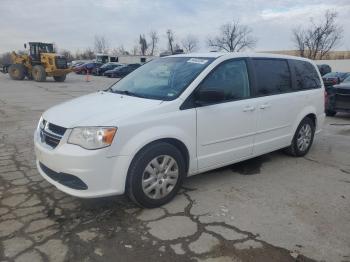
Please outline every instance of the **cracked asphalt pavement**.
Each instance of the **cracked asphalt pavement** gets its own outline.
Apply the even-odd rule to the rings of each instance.
[[[65,83],[22,81],[13,81],[6,75],[0,74],[0,261],[194,261],[221,262],[240,261],[350,261],[350,115],[341,115],[326,119],[324,130],[317,138],[310,152],[305,158],[293,158],[277,152],[186,179],[183,188],[172,202],[160,208],[149,210],[142,210],[123,196],[95,199],[80,199],[66,195],[45,181],[36,171],[33,147],[33,133],[42,112],[57,103],[107,87],[116,80],[102,77],[92,77],[91,82],[84,82],[84,77],[70,74]]]

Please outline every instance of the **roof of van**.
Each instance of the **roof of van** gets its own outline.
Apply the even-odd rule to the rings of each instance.
[[[285,55],[266,53],[246,52],[208,52],[206,53],[190,53],[173,55],[170,57],[210,57],[217,58],[222,56],[229,57],[260,57],[275,58],[294,59],[307,61],[311,61],[308,59],[304,58],[295,56]]]

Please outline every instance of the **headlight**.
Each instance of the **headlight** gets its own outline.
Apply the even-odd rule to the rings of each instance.
[[[38,124],[38,128],[40,129],[44,129],[46,122],[43,118],[44,117],[41,117]]]
[[[113,127],[78,127],[73,129],[68,139],[68,143],[78,145],[86,149],[97,149],[105,147],[110,146],[117,130],[117,128]]]

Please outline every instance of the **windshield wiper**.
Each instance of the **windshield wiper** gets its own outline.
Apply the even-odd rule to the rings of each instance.
[[[111,92],[114,93],[123,94],[125,95],[137,97],[144,98],[144,97],[140,95],[130,91],[126,90],[115,90],[111,89]]]

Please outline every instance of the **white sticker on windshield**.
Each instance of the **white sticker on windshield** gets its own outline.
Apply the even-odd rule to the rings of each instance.
[[[208,60],[196,58],[192,58],[190,59],[186,62],[191,63],[201,64],[205,64],[209,61]]]

